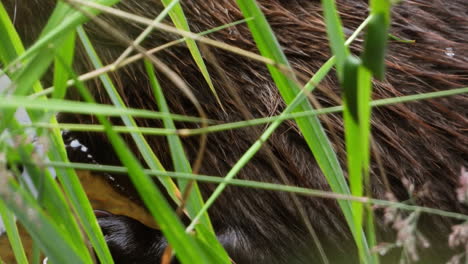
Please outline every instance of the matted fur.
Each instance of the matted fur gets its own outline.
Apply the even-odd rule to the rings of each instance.
[[[464,95],[374,108],[372,117],[373,155],[382,158],[384,173],[396,198],[402,202],[410,197],[403,183],[405,179],[415,186],[413,197],[417,204],[457,212],[467,212],[466,208],[457,200],[455,191],[461,166],[467,165],[468,141],[467,128],[468,98]],[[398,37],[415,41],[415,44],[390,41],[387,59],[387,73],[385,81],[375,83],[373,99],[385,98],[436,91],[468,86],[468,5],[465,0],[416,0],[404,2],[394,7],[391,32]],[[310,263],[320,260],[301,217],[288,194],[235,187],[228,187],[209,212],[220,239],[237,263]],[[285,105],[265,66],[259,63],[223,50],[209,48],[210,56],[206,56],[209,71],[225,111],[220,108],[184,45],[179,45],[155,54],[188,84],[210,118],[228,122],[280,114]],[[304,76],[312,76],[330,56],[330,52],[319,1],[307,0],[258,0],[294,70]],[[317,189],[329,190],[328,185],[300,133],[294,121],[285,121],[269,140],[266,145],[236,177],[243,179],[281,183],[281,173],[287,176],[290,184]],[[353,243],[336,201],[300,196],[301,204],[324,246],[331,260],[343,258],[349,264],[356,255],[351,250]],[[207,150],[200,173],[223,176],[252,144],[263,130],[264,126],[209,134]],[[233,0],[182,0],[182,4],[192,30],[199,32],[244,18]],[[120,70],[112,76],[128,107],[158,110],[142,63],[137,63]],[[51,9],[55,1],[17,1],[16,25],[22,36],[29,44],[33,41]],[[112,63],[126,46],[91,22],[85,27],[104,62]],[[346,32],[351,33],[366,17],[368,11],[366,0],[339,0],[338,5]],[[211,34],[210,38],[225,42],[253,52],[257,51],[246,24],[242,24]],[[164,74],[158,74],[172,113],[197,115],[195,108]],[[103,164],[118,164],[117,156],[110,154],[111,145],[103,149],[104,136],[100,134],[73,134],[88,147],[97,161]],[[331,73],[321,84],[314,94],[323,107],[339,105],[339,88],[336,80]],[[118,7],[141,16],[154,17],[163,9],[159,0],[140,0],[136,1],[123,1]],[[328,115],[331,126],[333,144],[341,162],[345,168],[345,156],[341,115]],[[382,173],[374,161],[371,168],[373,197],[385,200],[387,192]],[[145,27],[107,16],[101,16],[123,34],[135,38]],[[150,144],[166,168],[172,168],[165,137],[148,137]],[[163,32],[155,32],[142,44],[146,47],[154,47],[179,37]],[[421,230],[428,226],[441,233],[448,232],[449,222],[422,218]],[[198,150],[199,137],[183,138],[186,153],[193,161]],[[97,80],[87,83],[100,103],[110,103],[109,98]],[[81,50],[76,58],[78,71],[87,72],[93,69]],[[440,251],[448,245],[445,239],[436,241],[426,256],[443,255]],[[92,118],[81,116],[63,116],[62,121],[97,122]],[[141,263],[156,261],[157,256],[146,256],[144,260],[131,259],[133,252],[129,251],[126,261]],[[153,120],[137,120],[141,126],[162,127],[161,123]],[[363,41],[359,38],[350,47],[358,55]],[[131,190],[127,177],[116,175],[120,184]],[[214,185],[200,184],[204,194],[209,194]],[[5,4],[12,11],[16,1],[7,0]],[[178,127],[193,127],[193,124],[178,123]],[[153,243],[161,247],[160,235]],[[140,241],[138,247],[150,247]],[[437,221],[437,228],[431,227]]]

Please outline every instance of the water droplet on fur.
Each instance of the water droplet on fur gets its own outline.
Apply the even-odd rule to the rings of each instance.
[[[69,146],[73,148],[77,148],[83,145],[77,140],[75,139],[71,141],[69,145],[71,145]]]
[[[446,55],[452,58],[456,55],[455,54],[453,48],[449,47],[450,48],[446,48],[445,53]]]

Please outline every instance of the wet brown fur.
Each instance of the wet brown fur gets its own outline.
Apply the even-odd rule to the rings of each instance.
[[[465,94],[450,97],[374,108],[372,133],[374,142],[373,156],[382,158],[384,171],[391,190],[400,201],[408,200],[409,196],[401,180],[408,179],[415,187],[414,198],[417,204],[457,212],[467,212],[466,208],[457,200],[455,191],[457,187],[460,168],[467,165],[468,142],[467,127],[468,98]],[[468,6],[464,0],[415,0],[404,2],[394,7],[391,32],[398,37],[417,41],[413,44],[390,41],[385,82],[375,82],[373,99],[378,99],[443,90],[468,86]],[[244,188],[229,187],[209,211],[218,234],[225,234],[233,243],[227,245],[229,252],[239,257],[238,263],[303,263],[304,254],[294,249],[313,247],[308,233],[290,195]],[[215,48],[209,48],[209,53],[205,52],[209,70],[225,111],[221,110],[184,45],[179,45],[160,52],[155,55],[186,81],[210,118],[230,122],[252,117],[280,115],[285,105],[265,66],[255,61]],[[294,70],[304,76],[312,76],[329,57],[330,53],[319,1],[299,0],[259,0],[261,6]],[[293,121],[287,121],[268,139],[268,143],[236,177],[259,181],[282,183],[280,174],[284,173],[291,184],[309,188],[329,190],[328,185]],[[208,144],[200,174],[224,176],[255,140],[264,127],[239,129],[208,135]],[[335,201],[308,197],[300,197],[301,204],[324,245],[333,249],[340,240],[345,248],[352,243],[345,224]],[[238,20],[243,17],[233,0],[182,1],[192,31],[199,32]],[[131,107],[158,110],[142,64],[136,63],[112,75],[126,104]],[[31,43],[38,34],[37,19],[45,21],[54,1],[18,3],[16,25],[27,42]],[[107,63],[112,63],[126,46],[94,24],[89,24],[86,28],[101,58]],[[167,77],[157,73],[172,112],[191,115],[198,114],[193,105]],[[367,3],[360,0],[340,0],[338,5],[346,31],[353,32],[367,15]],[[246,25],[243,24],[208,35],[213,39],[225,42],[253,52],[257,52]],[[88,146],[97,161],[103,164],[118,164],[118,158],[102,147],[105,137],[99,134],[79,134],[74,135]],[[323,107],[338,105],[339,86],[333,75],[329,75],[314,94]],[[145,17],[154,17],[163,9],[159,0],[143,0],[120,3],[120,8]],[[342,115],[328,115],[328,132],[341,140],[333,142],[341,163],[345,165]],[[381,199],[386,199],[386,189],[384,176],[374,160],[372,167],[372,196]],[[107,16],[102,16],[122,34],[135,38],[145,27]],[[147,137],[153,149],[167,169],[172,167],[165,137]],[[148,49],[178,38],[168,33],[158,32],[151,35],[143,44]],[[186,151],[193,162],[199,147],[199,137],[183,138]],[[87,83],[100,103],[110,102],[98,80]],[[77,58],[79,72],[86,72],[94,69],[80,51]],[[92,117],[64,116],[62,121],[96,122]],[[137,120],[141,126],[161,127],[161,123],[153,120]],[[448,232],[448,221],[437,221],[440,232]],[[352,44],[352,51],[359,55],[362,38]],[[215,186],[202,184],[203,193],[208,195]],[[331,255],[341,251],[345,257],[355,254],[338,250],[326,252]],[[121,185],[130,185],[126,177],[119,177]],[[193,127],[193,124],[178,123],[178,128]],[[446,55],[447,48],[454,49],[454,57]],[[317,252],[313,251],[308,257],[319,260]],[[431,226],[434,222],[423,219],[421,224]],[[13,1],[6,1],[7,7],[12,11]]]

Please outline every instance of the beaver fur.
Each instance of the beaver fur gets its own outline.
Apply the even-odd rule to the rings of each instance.
[[[373,157],[381,157],[384,175],[374,158],[371,167],[372,197],[386,200],[389,189],[400,202],[411,198],[415,204],[451,211],[467,213],[467,208],[456,198],[460,168],[467,165],[468,143],[467,126],[468,98],[465,94],[449,97],[374,108],[372,117]],[[468,6],[465,0],[412,0],[402,2],[393,8],[391,33],[398,37],[416,41],[412,43],[390,41],[386,62],[387,70],[385,81],[375,82],[373,99],[377,99],[437,91],[468,86]],[[282,193],[230,186],[209,210],[218,237],[236,263],[321,263],[321,258],[290,195]],[[210,48],[205,58],[224,111],[220,107],[184,45],[179,45],[159,52],[155,55],[180,76],[190,87],[209,118],[230,122],[280,114],[285,105],[265,66],[255,61],[220,49]],[[258,0],[293,69],[303,76],[312,76],[330,56],[320,2],[315,0]],[[315,189],[330,190],[328,185],[294,121],[285,121],[245,168],[240,171],[237,178],[283,184],[280,174],[285,174],[290,184]],[[157,263],[166,244],[160,233],[126,217],[110,215],[99,218],[116,263]],[[358,261],[350,234],[335,200],[310,197],[297,197],[322,244],[331,263],[353,263]],[[255,140],[264,128],[248,128],[209,134],[207,147],[200,174],[224,176]],[[200,32],[244,18],[233,0],[189,0],[181,2],[192,31]],[[112,77],[128,107],[158,110],[142,63],[135,63],[116,72]],[[32,44],[55,2],[51,0],[21,2],[8,0],[4,2],[9,11],[17,10],[15,24],[26,43]],[[423,216],[420,220],[420,230],[434,243],[422,255],[424,263],[445,261],[450,222],[443,219]],[[127,47],[95,24],[88,22],[86,29],[104,63],[112,63]],[[97,162],[104,164],[120,164],[103,135],[96,133],[72,133],[74,137],[87,146]],[[362,0],[338,0],[337,4],[347,34],[355,30],[368,14],[367,2]],[[157,73],[172,113],[198,115],[195,107],[165,75]],[[246,24],[236,26],[210,34],[210,38],[231,44],[253,52],[258,52]],[[339,105],[339,85],[331,73],[313,94],[323,107]],[[346,161],[343,138],[343,123],[340,114],[329,115],[327,130],[344,169]],[[159,0],[124,1],[117,7],[144,17],[156,17],[163,8]],[[106,15],[102,17],[121,33],[133,38],[143,30],[143,26]],[[147,136],[149,143],[168,170],[172,165],[165,137]],[[148,48],[158,46],[179,37],[163,32],[156,32],[142,44]],[[109,97],[97,80],[87,83],[99,103],[110,103]],[[195,158],[199,147],[199,137],[183,138],[185,150],[192,162]],[[94,69],[80,48],[75,59],[79,73]],[[93,117],[68,115],[60,117],[63,122],[95,123]],[[115,175],[117,182],[131,192],[131,185],[126,176]],[[138,125],[161,128],[159,121],[140,119]],[[216,187],[209,184],[199,184],[205,197]],[[362,44],[361,38],[351,45],[352,52],[359,54]],[[388,229],[379,217],[377,221],[385,241]],[[178,128],[193,128],[194,124],[178,123]],[[408,184],[414,186],[414,191],[408,195]],[[397,261],[390,256],[387,262]]]

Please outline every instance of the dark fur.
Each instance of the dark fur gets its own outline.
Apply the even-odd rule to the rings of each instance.
[[[467,212],[465,207],[457,200],[455,191],[461,166],[467,165],[468,137],[466,132],[468,102],[466,94],[452,97],[374,108],[373,125],[374,155],[382,157],[384,170],[392,191],[399,200],[407,200],[409,196],[401,180],[407,178],[415,187],[416,204],[456,212]],[[378,99],[468,86],[468,6],[465,0],[414,0],[394,6],[392,32],[399,37],[414,40],[414,44],[391,41],[387,58],[388,73],[384,82],[376,82],[373,98]],[[209,212],[220,240],[237,263],[302,263],[321,262],[301,217],[289,194],[234,187],[228,187]],[[209,70],[226,112],[221,111],[185,47],[181,45],[159,52],[156,56],[167,64],[186,81],[210,118],[231,122],[253,117],[261,117],[280,114],[285,106],[265,66],[243,57],[215,48],[210,49],[217,62],[208,59]],[[293,68],[302,75],[311,76],[330,56],[319,0],[259,0]],[[291,184],[310,188],[328,190],[328,185],[293,121],[285,121],[264,147],[239,174],[237,178],[282,183],[279,174],[284,172]],[[117,263],[155,263],[166,243],[162,236],[129,218],[111,216],[99,219]],[[333,263],[357,261],[352,240],[335,201],[308,197],[300,197],[301,204]],[[221,133],[209,134],[207,150],[200,173],[223,176],[257,138],[263,128],[246,128]],[[243,18],[233,0],[187,0],[182,2],[192,30],[199,32]],[[157,110],[152,97],[152,92],[141,63],[137,63],[118,71],[113,77],[128,106]],[[38,20],[45,21],[54,1],[19,1],[16,25],[27,43],[31,43],[38,34]],[[89,24],[87,29],[102,58],[109,64],[117,58],[125,46],[95,25]],[[367,15],[367,4],[361,0],[340,0],[338,4],[345,28],[353,31]],[[172,112],[193,115],[197,114],[192,104],[163,74],[158,74]],[[118,164],[117,156],[108,154],[111,147],[102,147],[106,139],[100,134],[77,134],[73,135],[87,145],[97,161],[103,164]],[[245,24],[209,35],[210,37],[252,51],[257,51]],[[159,0],[124,1],[119,7],[146,17],[155,17],[162,8]],[[324,80],[315,94],[323,107],[340,104],[335,99],[340,92],[336,80],[332,75]],[[345,164],[342,115],[329,115],[331,128],[340,140],[333,143],[341,162]],[[384,200],[387,192],[382,175],[374,161],[372,167],[372,196]],[[172,167],[164,137],[146,137],[167,169]],[[444,219],[422,218],[420,229],[448,233],[449,222]],[[105,16],[120,32],[131,37],[137,36],[143,27]],[[422,254],[439,263],[433,256],[441,257],[445,251],[447,242],[445,237],[441,240],[434,239],[431,250]],[[176,38],[170,34],[157,32],[143,44],[147,47],[154,47]],[[199,138],[184,138],[186,153],[193,160],[198,150]],[[99,81],[88,83],[96,97],[102,103],[110,102]],[[77,69],[84,72],[92,69],[83,52],[78,52]],[[96,122],[91,118],[80,116],[62,117],[62,121]],[[138,120],[141,126],[162,126],[158,121]],[[127,177],[118,177],[119,183],[131,190]],[[200,184],[204,194],[209,194],[215,186]],[[362,43],[358,40],[351,47],[358,54]],[[452,48],[456,56],[450,57],[445,54],[447,48]],[[12,11],[14,2],[6,0],[6,6]],[[194,125],[178,123],[179,127],[190,127]],[[153,252],[141,259],[141,252]],[[147,232],[154,232],[154,236],[146,236]]]

